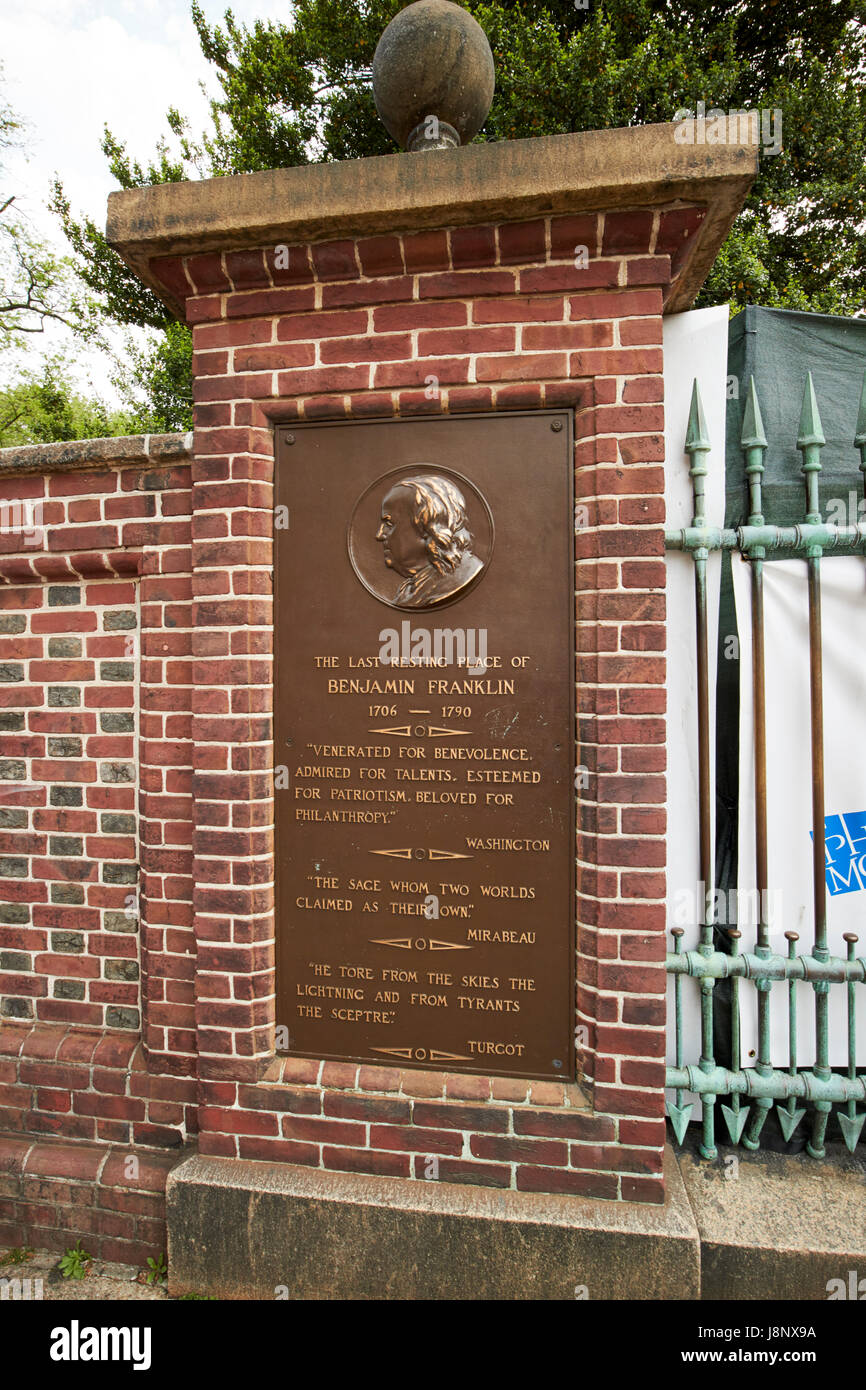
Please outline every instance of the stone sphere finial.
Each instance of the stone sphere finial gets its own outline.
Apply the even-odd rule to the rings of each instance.
[[[492,52],[484,30],[466,10],[449,0],[417,0],[397,14],[381,35],[373,60],[373,91],[377,110],[387,130],[399,144],[411,151],[447,148],[466,143],[480,130],[492,104],[495,82]]]

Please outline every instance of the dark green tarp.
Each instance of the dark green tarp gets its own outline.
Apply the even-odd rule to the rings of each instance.
[[[851,319],[749,306],[729,322],[728,375],[737,380],[739,399],[728,400],[726,428],[726,526],[736,526],[746,521],[749,509],[739,442],[743,410],[750,377],[754,378],[769,447],[765,453],[763,487],[765,521],[778,525],[792,525],[805,519],[805,496],[801,454],[795,446],[807,372],[812,372],[826,444],[821,456],[820,493],[823,508],[829,498],[846,498],[851,489],[863,497],[863,478],[853,444],[859,401],[866,364],[866,319]]]

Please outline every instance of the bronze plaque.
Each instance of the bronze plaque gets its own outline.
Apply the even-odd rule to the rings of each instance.
[[[572,441],[567,411],[303,426],[278,431],[275,528],[275,737],[278,1044],[293,1055],[536,1078],[573,1078],[574,950],[574,631]]]

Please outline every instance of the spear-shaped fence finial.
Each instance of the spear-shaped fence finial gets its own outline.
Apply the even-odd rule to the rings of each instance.
[[[821,469],[820,450],[826,443],[822,428],[812,375],[810,370],[807,375],[797,441],[797,447],[803,455],[802,470],[806,478],[807,523],[818,525],[821,521],[818,490],[818,474]]]
[[[764,430],[759,403],[755,386],[754,376],[750,376],[740,440],[745,462],[745,469],[750,491],[750,508],[749,525],[761,526],[765,523],[762,511],[762,479],[764,471],[763,455],[769,445]]]
[[[690,476],[692,480],[694,505],[693,527],[702,527],[706,524],[705,507],[704,480],[708,471],[704,455],[710,452],[711,447],[697,379],[694,379],[684,451],[690,455]]]

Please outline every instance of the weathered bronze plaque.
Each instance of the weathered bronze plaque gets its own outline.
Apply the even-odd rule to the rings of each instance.
[[[543,1078],[572,1078],[574,987],[574,640],[572,442],[566,411],[300,427],[280,431],[276,475],[276,704],[277,1022],[293,1055]]]

